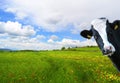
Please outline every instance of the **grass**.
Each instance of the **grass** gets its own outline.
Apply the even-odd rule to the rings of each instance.
[[[24,51],[20,52],[0,52],[0,83],[119,83],[120,81],[120,74],[115,68],[112,64],[108,57],[103,56],[97,47],[85,47],[83,48],[76,48],[76,51],[49,51],[31,52]]]

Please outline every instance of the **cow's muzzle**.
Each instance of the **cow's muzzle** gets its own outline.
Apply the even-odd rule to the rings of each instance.
[[[115,50],[116,49],[112,46],[108,46],[104,48],[103,53],[105,55],[110,56],[114,54]]]

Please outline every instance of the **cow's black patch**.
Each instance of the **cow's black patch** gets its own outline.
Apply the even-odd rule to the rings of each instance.
[[[112,28],[108,22],[107,24],[107,28],[106,28],[108,39],[109,42],[114,46],[116,50],[114,54],[112,56],[108,56],[116,67],[120,72],[120,28],[119,26],[118,30],[114,30],[112,25]]]

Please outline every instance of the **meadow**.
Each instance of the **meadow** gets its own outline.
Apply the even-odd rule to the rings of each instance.
[[[0,83],[120,83],[120,74],[116,69],[111,62],[108,57],[102,55],[102,54],[98,48],[99,47],[84,47],[82,48],[77,48],[66,50],[42,51],[23,51],[11,52],[7,52],[1,51],[0,54]]]

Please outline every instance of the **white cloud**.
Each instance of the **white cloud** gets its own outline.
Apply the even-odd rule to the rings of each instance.
[[[56,48],[54,45],[49,44],[41,42],[17,42],[3,39],[1,41],[0,39],[1,45],[0,43],[0,47],[5,48],[16,49],[23,50],[27,50],[25,49],[30,50],[49,50],[53,48],[53,47]],[[3,42],[4,42],[4,43],[3,44]]]
[[[79,46],[77,47],[96,45],[95,41],[91,40],[84,41],[80,42],[79,40],[67,39],[65,38],[60,41],[54,41],[51,39],[48,40],[48,42],[42,42],[41,40],[45,38],[47,38],[43,36],[42,38],[42,35],[41,35],[37,36],[33,38],[31,38],[23,36],[19,36],[13,37],[9,36],[5,38],[3,37],[4,38],[0,38],[0,47],[3,48],[8,48],[12,49],[25,50],[25,49],[30,50],[47,50],[56,49],[60,49],[64,46],[65,47],[74,47]],[[41,38],[39,40],[38,36],[39,37]]]
[[[41,40],[46,38],[46,37],[42,35],[38,35],[33,38],[28,37],[24,36],[13,36],[13,37],[9,35],[8,37],[4,38],[5,37],[1,38],[0,39],[0,47],[3,48],[7,48],[21,50],[26,50],[24,49],[31,50],[49,50],[54,48],[55,49],[58,47],[51,44],[48,44],[41,41]]]
[[[55,43],[55,41],[51,39],[50,39],[46,42],[51,43]]]
[[[37,36],[28,40],[30,42],[39,42],[47,38],[43,35],[37,35]]]
[[[9,21],[7,22],[0,22],[0,33],[3,34],[8,33],[6,34],[17,36],[30,36],[35,35],[36,32],[35,32],[34,28],[30,25],[23,26],[23,25],[17,22],[13,22]]]
[[[92,40],[90,40],[82,41],[82,42],[78,40],[68,39],[64,38],[64,39],[61,40],[63,41],[59,41],[55,43],[58,44],[62,46],[69,47],[74,47],[79,46],[77,47],[90,46],[96,46],[96,42]]]
[[[47,38],[43,35],[37,35],[36,38],[37,39],[39,40]]]
[[[50,43],[54,43],[58,38],[59,37],[55,35],[51,35],[49,40],[46,42]]]
[[[104,16],[105,16],[111,19],[115,19],[119,18],[119,16],[120,12],[118,10],[120,1],[108,0],[98,0],[100,1],[92,0],[72,0],[23,0],[4,0],[7,1],[5,6],[5,3],[3,7],[7,12],[11,12],[15,14],[17,19],[23,19],[28,18],[29,22],[35,24],[39,26],[43,26],[40,28],[43,29],[47,31],[52,31],[52,32],[64,30],[66,25],[70,23],[75,23],[88,22],[96,18],[98,18]],[[76,33],[75,31],[72,33]]]
[[[55,35],[51,35],[50,38],[50,39],[55,40],[59,39],[57,38],[59,37]]]
[[[71,29],[71,33],[74,34],[79,34],[80,32],[81,31],[87,29],[85,30],[89,30],[91,27],[90,23],[82,23],[78,24],[74,24],[75,27]]]
[[[15,49],[16,51],[16,49],[19,50],[48,50],[54,49],[58,49],[62,48],[58,45],[51,44],[39,41],[33,40],[35,39],[20,37],[22,38],[18,37],[20,38],[14,38],[0,39],[0,47],[3,48]]]
[[[0,34],[0,38],[4,38],[8,36],[8,34],[4,33],[5,34]]]

